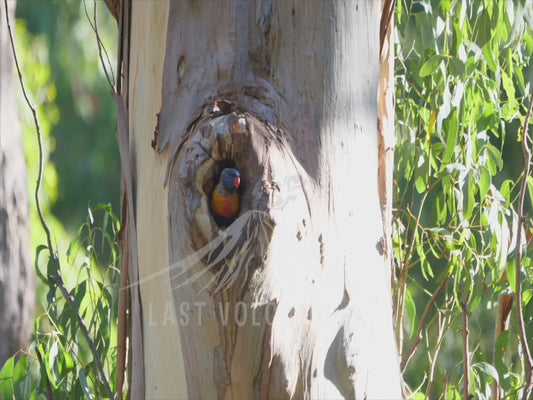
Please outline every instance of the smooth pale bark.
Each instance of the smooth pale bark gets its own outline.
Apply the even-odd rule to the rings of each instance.
[[[166,154],[156,154],[150,145],[156,123],[156,116],[161,106],[161,86],[165,54],[166,30],[169,3],[161,1],[141,1],[132,3],[130,47],[128,82],[129,102],[130,152],[135,183],[137,188],[135,192],[135,213],[137,232],[137,247],[139,267],[139,278],[144,282],[140,287],[142,314],[136,316],[141,319],[142,333],[135,329],[132,334],[143,347],[142,352],[133,349],[135,363],[132,374],[134,378],[130,384],[132,398],[181,398],[187,397],[184,376],[179,334],[176,323],[168,276],[168,229],[167,190],[163,180],[166,169]],[[139,360],[134,353],[140,354],[144,360]],[[165,272],[158,275],[158,271]]]
[[[131,335],[143,338],[145,391],[147,397],[238,398],[336,398],[401,399],[398,359],[393,332],[389,271],[382,255],[383,229],[378,186],[378,85],[380,70],[379,30],[382,2],[354,1],[262,1],[210,1],[132,2],[129,58],[126,63],[130,148],[135,184],[135,208],[143,332],[133,331]],[[242,171],[241,217],[224,232],[217,227],[210,215],[208,199],[221,167],[235,165]]]
[[[33,324],[34,302],[33,272],[30,257],[31,251],[29,239],[29,218],[27,184],[26,166],[16,98],[18,89],[13,68],[13,57],[7,27],[4,4],[0,8],[0,80],[0,339],[0,366],[17,351],[26,348],[29,342]],[[8,8],[13,27],[16,2],[9,1]]]

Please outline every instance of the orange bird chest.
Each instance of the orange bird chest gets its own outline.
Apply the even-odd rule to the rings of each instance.
[[[218,185],[214,190],[211,202],[211,207],[213,212],[217,215],[229,218],[231,218],[237,215],[239,211],[240,205],[239,199],[239,195],[237,191],[235,191],[231,194],[226,196],[221,194]]]

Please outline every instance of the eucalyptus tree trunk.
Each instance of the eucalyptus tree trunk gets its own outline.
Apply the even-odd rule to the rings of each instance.
[[[382,55],[380,43],[381,1],[235,1],[205,1],[133,2],[117,7],[122,30],[123,84],[118,102],[119,134],[123,156],[124,195],[127,218],[124,241],[131,292],[131,392],[133,397],[216,398],[340,398],[401,399],[401,381],[393,331],[387,243],[380,206],[390,214],[389,173],[377,167],[390,169],[390,146],[392,106],[390,45]],[[239,218],[226,229],[216,226],[208,202],[221,170],[229,166],[241,170],[241,208]],[[378,154],[378,90],[380,119],[381,140]]]
[[[33,272],[30,258],[31,250],[29,240],[29,219],[26,165],[16,98],[18,89],[13,68],[13,57],[7,27],[4,3],[0,7],[0,80],[0,339],[0,366],[17,351],[26,348],[30,339],[33,322],[34,302]],[[14,24],[15,2],[9,1],[8,6],[10,19]]]

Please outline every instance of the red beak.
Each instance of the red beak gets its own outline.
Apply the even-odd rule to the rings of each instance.
[[[240,186],[240,177],[236,177],[234,180],[233,185],[236,189],[237,188]]]

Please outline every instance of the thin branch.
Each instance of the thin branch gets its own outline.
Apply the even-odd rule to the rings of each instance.
[[[97,15],[97,5],[96,0],[94,0],[94,5],[93,20],[92,22],[87,9],[85,0],[83,1],[84,9],[85,13],[90,25],[94,32],[96,36],[99,54],[99,58],[107,80],[114,94],[116,92],[115,85],[115,79],[113,70],[110,66],[111,73],[111,77],[110,77],[106,63],[103,58],[102,49],[104,53],[107,61],[107,65],[111,66],[108,54],[98,32]]]
[[[11,47],[16,68],[19,80],[25,100],[32,113],[38,141],[39,161],[38,175],[36,184],[35,195],[36,205],[40,221],[46,236],[47,243],[50,256],[50,261],[55,269],[55,275],[48,277],[51,282],[55,284],[60,290],[71,308],[74,304],[74,300],[68,291],[63,282],[57,255],[53,249],[51,236],[49,228],[44,217],[40,200],[40,191],[42,183],[44,162],[42,138],[42,134],[39,120],[35,105],[31,102],[25,86],[14,43],[10,19],[8,12],[7,0],[4,0],[6,19]],[[99,373],[110,398],[114,398],[99,355],[82,317],[77,313],[77,319],[83,334],[89,346]]]
[[[431,388],[434,382],[435,382],[434,377],[436,364],[445,336],[450,328],[454,322],[456,317],[450,314],[450,308],[455,301],[452,299],[448,299],[445,303],[444,307],[444,311],[440,311],[437,315],[439,326],[437,339],[435,342],[434,354],[432,358],[428,350],[428,355],[430,359],[430,364],[427,387],[426,388],[426,398],[430,398]],[[427,347],[429,348],[429,343]],[[427,341],[427,335],[426,338]]]
[[[498,299],[497,313],[495,323],[495,333],[494,338],[495,338],[493,350],[493,364],[496,369],[497,340],[501,334],[509,329],[510,317],[513,306],[513,296],[506,294],[499,294]],[[492,385],[493,400],[499,400],[503,398],[503,393],[500,381],[495,379]],[[502,276],[502,282],[508,280],[507,273]]]
[[[130,262],[128,259],[130,252],[127,245],[127,239],[128,223],[127,216],[129,212],[129,207],[127,195],[123,180],[121,191],[122,195],[122,216],[121,221],[123,221],[119,235],[121,243],[122,256],[121,265],[121,274],[119,296],[117,348],[116,389],[119,398],[123,398],[123,385],[126,378],[131,389],[132,378],[132,368],[127,369],[126,366],[131,364],[132,356],[132,350],[131,346],[126,346],[127,341],[132,339],[132,323],[131,314],[128,314],[128,310],[132,311],[131,294],[131,290],[126,289],[130,272],[128,269]],[[117,74],[116,93],[122,95],[123,70],[125,31],[125,27],[128,20],[125,16],[126,5],[124,1],[116,0],[120,3],[117,11],[118,29],[118,45],[117,64],[116,68]],[[118,137],[118,129],[119,125],[117,122],[117,142],[119,142]],[[106,0],[108,5],[111,0]]]
[[[417,229],[421,228],[420,223],[422,213],[429,191],[426,191],[420,203],[418,213],[416,217],[416,222],[414,226],[412,239],[410,245],[404,258],[405,262],[402,263],[403,266],[398,284],[396,302],[396,319],[395,324],[397,345],[399,354],[402,354],[403,350],[403,329],[402,324],[404,312],[405,300],[405,294],[407,283],[407,279],[409,270],[406,266],[412,255],[415,247]]]
[[[122,254],[120,277],[120,283],[118,295],[118,321],[117,344],[116,379],[115,389],[119,398],[123,399],[123,387],[127,362],[126,360],[127,354],[126,341],[128,337],[131,337],[127,330],[128,326],[128,319],[127,310],[131,309],[129,304],[128,293],[125,289],[128,285],[128,250]],[[122,205],[122,216],[121,220],[124,225],[121,225],[121,231],[119,235],[122,250],[126,245],[124,242],[125,235],[123,230],[127,225],[127,212],[128,204],[123,194]]]
[[[463,348],[464,382],[464,400],[469,400],[473,397],[470,393],[470,362],[469,339],[469,326],[468,303],[468,296],[464,303],[461,303],[461,306],[463,318],[463,327],[462,331],[463,341]]]
[[[403,359],[401,363],[401,370],[403,374],[407,365],[411,359],[423,337],[422,332],[424,327],[430,311],[432,307],[440,293],[444,288],[449,278],[448,274],[443,281],[435,291],[428,303],[421,318],[417,332],[417,337],[413,345],[410,350],[407,354]]]
[[[522,261],[522,233],[524,230],[524,204],[528,178],[530,173],[531,153],[528,143],[528,133],[529,123],[533,107],[533,81],[532,84],[530,98],[530,102],[524,123],[522,129],[522,147],[524,158],[524,166],[519,198],[518,213],[516,260],[516,311],[518,323],[519,333],[522,350],[525,360],[525,368],[526,382],[522,399],[528,400],[533,390],[533,383],[532,379],[533,373],[533,360],[527,340],[522,305],[522,285],[521,281]]]

